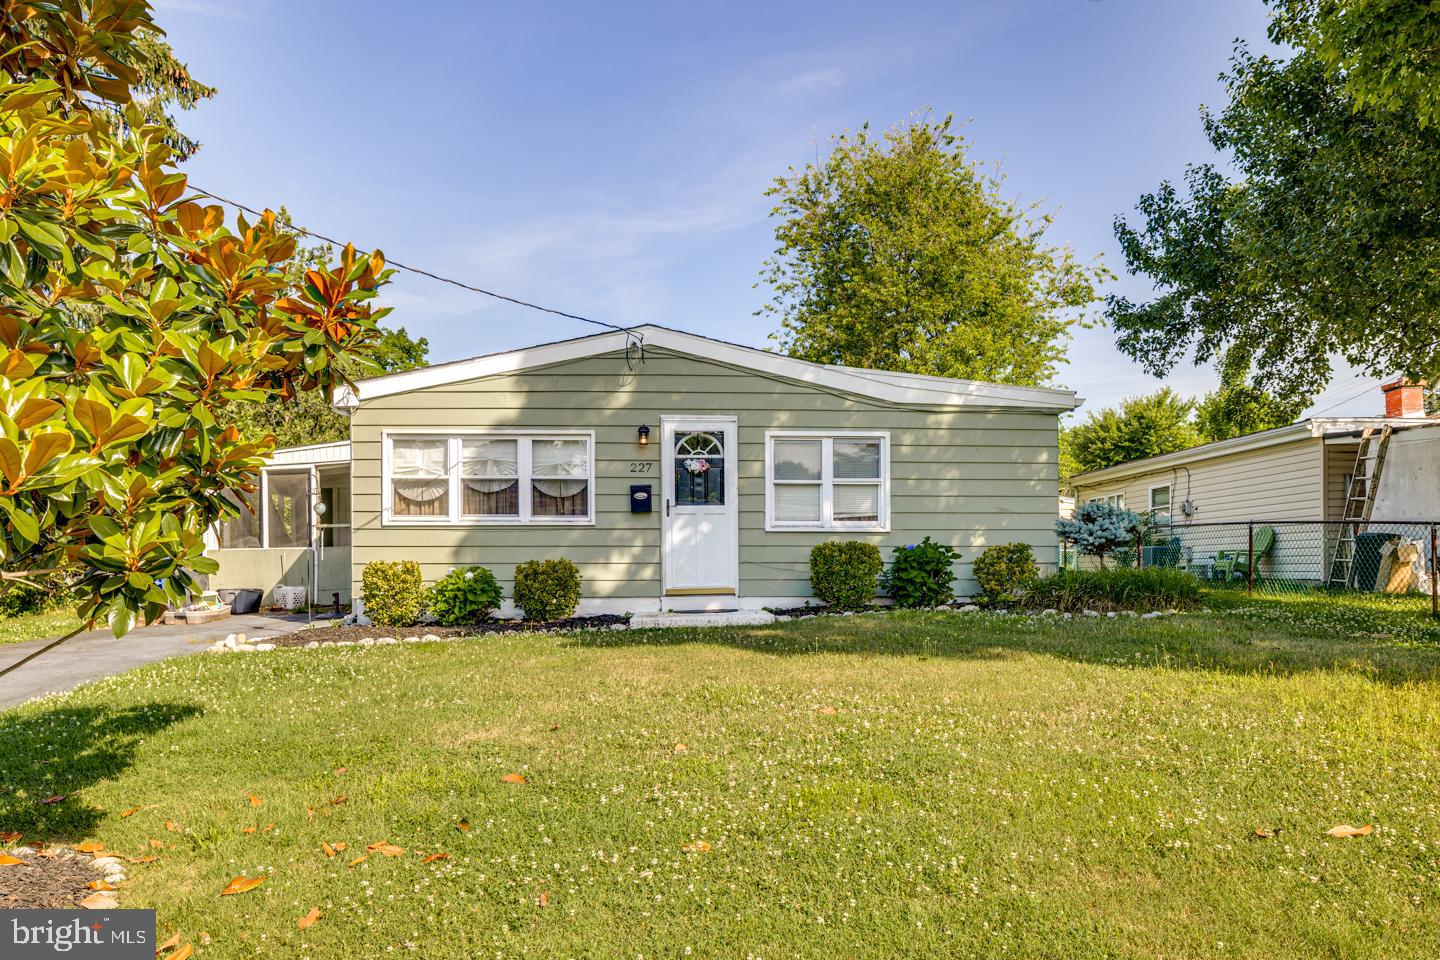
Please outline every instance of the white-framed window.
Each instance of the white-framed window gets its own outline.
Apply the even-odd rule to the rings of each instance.
[[[1154,522],[1162,524],[1169,524],[1171,517],[1171,506],[1172,484],[1163,484],[1150,487],[1148,496],[1149,502],[1149,512]]]
[[[887,433],[837,433],[805,431],[766,433],[766,530],[888,530],[890,509],[889,437]]]
[[[1088,503],[1102,502],[1118,509],[1125,509],[1125,498],[1123,493],[1089,497],[1086,501]]]
[[[594,433],[500,431],[454,433],[386,433],[383,438],[383,521],[388,524],[589,524],[594,522]]]

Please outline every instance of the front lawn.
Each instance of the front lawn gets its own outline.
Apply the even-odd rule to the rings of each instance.
[[[195,656],[173,660],[0,716],[0,828],[46,839],[95,839],[130,856],[156,855],[121,883],[121,906],[156,906],[162,930],[197,944],[197,957],[822,957],[1433,957],[1440,923],[1440,630],[1413,615],[1226,599],[1227,610],[1162,619],[1046,621],[984,614],[928,613],[825,618],[743,630],[497,637],[447,644]],[[258,889],[221,899],[220,890],[235,876],[264,877]],[[1370,837],[1332,839],[1327,828],[1375,823]],[[352,864],[381,840],[405,850]],[[315,906],[322,917],[303,931],[296,921]]]
[[[24,641],[55,638],[70,632],[80,625],[80,621],[71,609],[60,609],[36,613],[0,618],[0,646]]]

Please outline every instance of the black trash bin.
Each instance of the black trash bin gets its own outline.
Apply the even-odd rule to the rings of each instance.
[[[243,588],[241,589],[225,589],[216,591],[218,598],[231,607],[231,613],[236,615],[243,614],[250,614],[258,612],[262,595],[262,590]]]

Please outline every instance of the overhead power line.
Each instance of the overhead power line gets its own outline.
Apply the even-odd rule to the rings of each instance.
[[[386,255],[387,265],[471,292],[530,309],[622,332],[638,340],[638,336],[623,326],[556,309],[477,286],[393,259]],[[255,216],[264,216],[263,211],[188,183],[189,189]],[[295,232],[330,244],[343,247],[346,243],[306,228],[291,225]]]

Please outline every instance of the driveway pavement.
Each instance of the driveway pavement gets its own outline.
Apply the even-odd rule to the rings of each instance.
[[[304,615],[251,614],[235,616],[205,625],[159,624],[139,629],[117,641],[109,630],[97,630],[78,635],[0,679],[0,708],[10,707],[45,694],[67,691],[81,684],[111,676],[167,657],[202,652],[205,646],[232,633],[243,633],[253,640],[292,632],[307,622]],[[0,646],[0,670],[49,643],[47,639]]]

